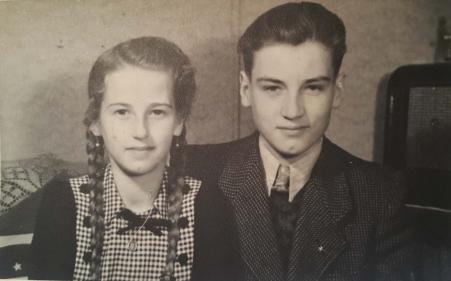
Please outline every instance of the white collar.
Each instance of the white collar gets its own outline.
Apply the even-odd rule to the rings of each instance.
[[[278,168],[280,164],[288,165],[290,169],[289,201],[291,202],[298,193],[305,185],[309,179],[313,168],[319,156],[322,145],[322,138],[306,151],[302,157],[291,163],[284,159],[270,148],[269,145],[260,134],[259,139],[259,147],[265,173],[268,195],[271,195],[271,190],[277,174]]]

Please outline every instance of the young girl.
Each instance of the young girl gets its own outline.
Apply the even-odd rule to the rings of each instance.
[[[124,42],[105,52],[96,61],[90,73],[88,89],[89,103],[84,122],[87,128],[88,175],[66,180],[55,180],[45,187],[32,244],[32,258],[34,265],[30,274],[31,279],[120,280],[236,280],[235,247],[227,204],[213,182],[202,176],[208,174],[208,170],[188,172],[184,150],[185,138],[184,122],[189,115],[195,90],[194,71],[187,56],[174,44],[162,38],[152,37],[143,37]]]

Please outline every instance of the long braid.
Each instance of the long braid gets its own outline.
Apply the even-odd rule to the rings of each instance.
[[[90,202],[89,209],[90,213],[91,239],[90,243],[91,253],[90,266],[89,270],[90,280],[101,280],[101,259],[103,243],[104,229],[105,229],[104,222],[104,201],[103,194],[104,190],[103,185],[105,163],[104,156],[104,149],[102,137],[97,137],[88,129],[87,136],[88,171],[89,176],[90,196]]]
[[[168,202],[168,215],[171,222],[170,228],[168,230],[168,243],[166,263],[164,271],[161,277],[161,281],[169,281],[174,280],[175,263],[177,256],[177,247],[180,236],[180,232],[179,219],[182,207],[183,194],[183,190],[185,183],[184,179],[185,165],[185,155],[183,152],[183,147],[186,143],[185,138],[185,129],[183,129],[182,133],[179,137],[175,137],[171,147],[170,160],[170,165],[167,188]]]
[[[103,183],[105,164],[103,142],[100,137],[95,136],[91,131],[91,126],[99,122],[100,110],[106,89],[105,82],[106,75],[115,71],[126,65],[142,67],[146,69],[167,71],[174,76],[174,93],[175,108],[178,116],[185,120],[189,115],[195,92],[196,86],[194,77],[195,73],[188,58],[176,44],[159,37],[142,37],[123,42],[106,51],[97,59],[90,72],[88,84],[88,92],[90,100],[84,122],[88,129],[87,138],[88,167],[90,191],[90,213],[91,237],[90,246],[92,251],[89,272],[91,280],[101,280],[101,260],[105,228],[104,221],[104,190]],[[166,266],[162,275],[162,280],[172,280],[174,273],[174,264],[177,257],[177,245],[180,235],[180,229],[178,223],[181,210],[183,196],[185,160],[182,147],[185,143],[185,130],[183,130],[182,135],[175,138],[178,145],[173,144],[170,151],[171,159],[167,188],[168,200],[168,216],[172,223],[168,230],[168,252]],[[95,146],[98,141],[102,142],[100,146]]]

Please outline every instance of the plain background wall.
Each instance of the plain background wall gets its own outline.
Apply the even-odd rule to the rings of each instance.
[[[187,1],[163,0],[109,1],[87,0],[43,0],[39,1],[12,1],[0,2],[0,106],[1,160],[28,158],[50,152],[67,161],[85,161],[85,129],[81,122],[87,102],[86,84],[90,67],[100,53],[119,42],[134,37],[150,35],[163,36],[179,45],[191,58],[197,70],[198,93],[193,113],[188,125],[190,143],[207,143],[229,141],[252,132],[253,128],[250,112],[240,107],[238,92],[239,59],[236,52],[236,43],[241,33],[258,15],[270,8],[285,1],[263,0],[197,0]],[[385,90],[388,75],[400,65],[433,62],[438,18],[445,15],[451,27],[451,0],[378,0],[324,0],[319,2],[338,14],[346,24],[348,37],[348,51],[344,61],[343,70],[347,75],[344,104],[334,112],[327,135],[335,142],[356,155],[366,159],[381,161],[383,137]]]

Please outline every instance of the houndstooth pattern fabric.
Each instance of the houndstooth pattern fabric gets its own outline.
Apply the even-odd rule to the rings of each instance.
[[[396,173],[386,168],[359,159],[349,154],[325,139],[321,153],[312,171],[311,179],[303,189],[287,270],[283,269],[280,251],[277,246],[278,239],[271,222],[270,203],[266,189],[265,177],[258,146],[258,134],[229,144],[219,185],[231,204],[233,209],[240,242],[240,254],[243,260],[245,281],[266,281],[371,280],[410,280],[413,253],[412,230],[408,224],[403,204],[405,188]]]
[[[102,280],[159,280],[165,266],[167,247],[167,230],[162,228],[162,235],[156,235],[145,229],[138,230],[137,228],[129,230],[122,234],[116,234],[119,229],[125,228],[128,224],[126,220],[116,215],[125,207],[116,188],[110,166],[105,169],[104,189],[105,209],[105,229],[102,259]],[[201,185],[201,181],[185,176],[185,183],[190,187],[184,196],[182,204],[182,210],[180,218],[187,218],[188,224],[180,229],[180,237],[177,250],[178,259],[175,265],[175,280],[190,280],[193,262],[194,246],[194,202]],[[77,250],[74,274],[74,280],[86,280],[89,275],[89,265],[86,261],[86,256],[90,256],[89,248],[90,230],[87,223],[89,216],[89,193],[83,193],[81,189],[88,181],[88,176],[69,180],[75,197],[77,212],[76,232],[77,240]],[[167,182],[167,172],[165,174],[160,191],[154,202],[154,208],[145,212],[136,214],[144,218],[151,212],[151,218],[167,219],[167,198],[165,186]],[[132,238],[138,243],[135,251],[129,250],[129,244]]]

